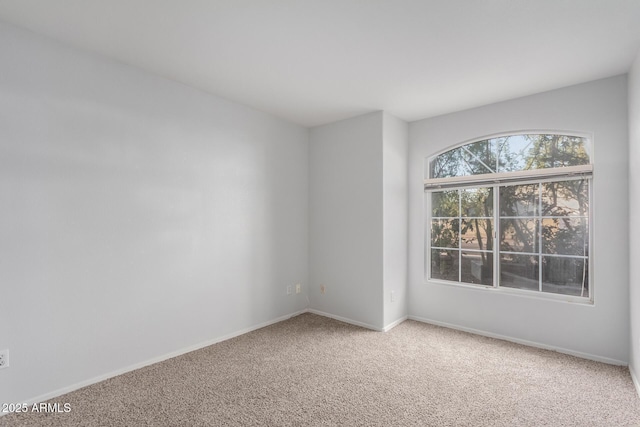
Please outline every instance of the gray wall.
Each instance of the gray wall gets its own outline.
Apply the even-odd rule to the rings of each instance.
[[[640,51],[628,76],[629,136],[629,209],[630,283],[630,358],[629,362],[631,371],[638,390],[640,393],[640,385],[638,374],[640,367]]]
[[[310,132],[310,306],[312,310],[336,318],[382,331],[407,316],[407,294],[406,290],[407,270],[407,212],[408,124],[384,112],[375,112],[369,114],[314,128]],[[320,293],[321,286],[325,287],[325,294]]]
[[[408,124],[384,112],[383,121],[383,263],[384,270],[383,274],[384,326],[388,327],[407,316],[407,274],[408,220]],[[392,291],[394,296],[393,302],[391,296]]]
[[[0,227],[0,349],[10,348],[11,367],[0,371],[0,402],[21,402],[78,385],[295,313],[307,307],[305,294],[286,296],[286,286],[301,283],[306,287],[308,276],[308,130],[256,111],[122,65],[67,48],[21,30],[0,24]]]
[[[410,216],[409,227],[409,312],[412,316],[433,322],[517,340],[614,363],[626,363],[629,355],[628,260],[628,187],[627,182],[628,162],[627,91],[626,76],[620,76],[415,122],[410,124],[409,187]],[[575,131],[592,133],[594,138],[593,221],[593,290],[596,304],[586,305],[504,293],[491,289],[463,287],[425,282],[424,267],[424,215],[423,200],[424,159],[448,147],[472,139],[501,132],[538,129]]]
[[[382,186],[383,112],[376,112],[354,118],[310,129],[310,191],[309,216],[310,260],[310,286],[309,293],[312,309],[377,329],[383,328],[383,195]],[[320,293],[320,285],[325,285],[325,294]]]

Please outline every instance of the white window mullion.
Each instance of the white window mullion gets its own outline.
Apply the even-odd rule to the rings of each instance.
[[[493,262],[493,287],[499,287],[500,273],[500,249],[499,245],[500,227],[500,216],[499,207],[500,205],[499,186],[493,186],[494,200],[493,199],[494,204],[493,206],[494,212],[494,231]]]
[[[425,225],[425,229],[424,233],[425,237],[425,243],[424,247],[425,255],[424,257],[425,261],[425,277],[431,278],[431,251],[432,253],[431,244],[431,232],[432,212],[431,205],[432,207],[431,195],[426,196],[426,203],[423,204],[425,208],[425,214],[426,219],[424,223]]]
[[[458,277],[460,283],[462,283],[461,270],[462,272],[462,250],[461,246],[462,226],[462,211],[461,200],[462,190],[458,189],[458,201],[459,205],[458,207],[459,211],[458,212],[458,222],[459,220],[458,226],[459,230],[458,231],[458,262],[459,266]]]
[[[538,245],[539,243],[538,249],[539,267],[538,271],[539,275],[539,291],[542,292],[542,282],[543,278],[542,271],[542,183],[538,183],[538,199],[539,197],[538,204],[538,225],[537,229],[538,233]]]

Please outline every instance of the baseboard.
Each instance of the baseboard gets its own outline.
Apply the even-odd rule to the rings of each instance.
[[[635,371],[632,365],[630,363],[629,368],[630,374],[634,385],[638,396],[640,397],[640,382],[638,381],[638,377],[636,376]]]
[[[299,315],[305,313],[307,309],[299,311],[248,327],[232,333],[203,342],[175,351],[135,364],[83,381],[20,402],[30,406],[34,404],[46,401],[77,390],[120,375],[160,362],[225,341],[250,332],[272,325]],[[7,412],[0,412],[0,417],[9,413]]]
[[[408,319],[408,316],[404,316],[384,327],[382,331],[387,332],[405,321],[406,320]]]
[[[478,335],[489,337],[537,348],[554,351],[586,359],[605,363],[613,365],[628,366],[628,363],[620,360],[605,357],[581,352],[559,347],[512,337],[493,333],[439,321],[411,315],[407,317],[412,320],[471,333]]]
[[[314,309],[307,309],[306,312],[312,313],[318,315],[340,321],[357,326],[363,327],[369,329],[380,332],[386,332],[408,319],[408,316],[404,316],[400,318],[386,326],[382,328],[348,318],[324,312]]]
[[[314,309],[306,309],[307,312],[326,317],[346,323],[380,332],[384,332],[384,329],[376,326],[354,320],[340,316],[324,312]]]

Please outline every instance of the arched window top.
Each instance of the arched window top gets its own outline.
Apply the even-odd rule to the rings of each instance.
[[[485,139],[461,145],[436,156],[429,161],[429,178],[434,179],[515,172],[581,166],[591,164],[586,138],[572,135],[541,133],[515,134]]]

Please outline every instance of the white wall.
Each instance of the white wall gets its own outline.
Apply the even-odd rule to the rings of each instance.
[[[308,280],[308,130],[138,70],[65,47],[0,23],[0,264],[0,349],[11,349],[11,367],[0,371],[0,402],[21,402],[279,318],[306,308],[305,294],[286,296],[286,286]]]
[[[350,322],[380,330],[407,316],[407,239],[408,201],[407,197],[408,149],[408,124],[384,112],[375,112],[354,118],[312,128],[310,134],[310,305],[313,310]],[[326,294],[321,294],[321,286],[325,286]],[[391,302],[391,291],[395,293]]]
[[[407,123],[384,112],[383,119],[383,266],[384,270],[383,275],[384,327],[388,326],[407,316],[407,276],[408,218],[408,129]],[[392,291],[394,296],[393,302],[391,296]]]
[[[629,212],[630,272],[630,355],[630,369],[640,393],[640,387],[638,372],[640,365],[640,261],[640,213],[640,86],[640,51],[628,75],[629,136]]]
[[[310,129],[309,166],[309,190],[310,288],[309,293],[312,309],[378,329],[383,328],[383,215],[382,166],[383,112],[376,112],[365,115]],[[325,294],[320,293],[320,285],[325,285]]]
[[[619,76],[416,122],[410,124],[409,200],[410,204],[409,241],[409,313],[414,317],[557,348],[586,356],[619,363],[627,362],[629,353],[628,254],[628,205],[627,201],[628,145],[626,76]],[[502,293],[480,288],[474,289],[424,282],[424,224],[423,199],[424,159],[445,148],[471,139],[500,132],[535,129],[580,131],[593,133],[595,150],[594,189],[593,279],[594,305],[577,304]]]

